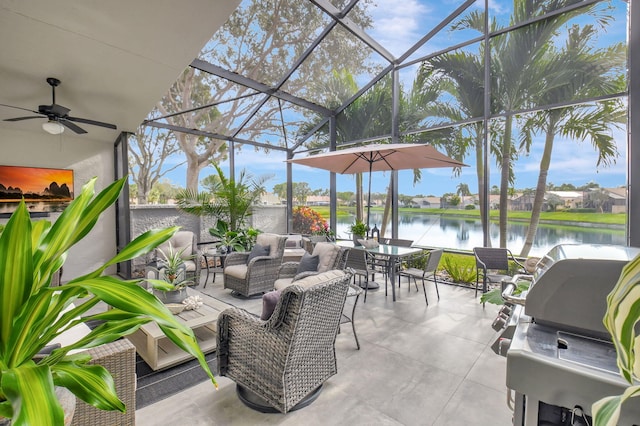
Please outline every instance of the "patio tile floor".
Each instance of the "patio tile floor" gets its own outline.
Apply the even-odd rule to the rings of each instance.
[[[327,381],[319,398],[308,407],[285,415],[259,413],[244,406],[235,395],[235,383],[224,377],[217,378],[220,387],[217,392],[209,382],[202,383],[169,398],[136,411],[137,426],[168,424],[214,425],[422,425],[507,426],[511,424],[511,413],[506,405],[505,369],[506,359],[494,354],[490,348],[494,334],[491,325],[498,307],[488,304],[484,310],[472,290],[440,284],[440,301],[432,284],[427,288],[430,304],[426,307],[422,291],[408,290],[404,281],[394,304],[390,294],[385,298],[384,287],[368,294],[366,305],[360,297],[356,311],[356,326],[362,350],[357,351],[350,324],[344,324],[336,342],[338,373]],[[261,308],[261,298],[242,300],[231,297],[228,290],[222,289],[222,277],[218,277],[217,282],[197,289],[212,296],[259,314]]]

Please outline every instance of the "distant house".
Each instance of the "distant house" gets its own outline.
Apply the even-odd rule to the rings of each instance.
[[[552,209],[547,202],[549,194],[552,194],[558,197],[562,200],[562,204],[554,208],[559,209],[569,209],[582,207],[584,202],[582,192],[578,191],[546,191],[543,200],[542,211],[548,211]],[[509,209],[516,211],[532,211],[535,197],[535,190],[516,194],[509,201]]]
[[[531,211],[532,209],[535,196],[535,192],[531,192],[517,193],[509,201],[509,210],[518,211]]]
[[[545,194],[545,202],[549,194],[553,194],[559,197],[563,202],[562,209],[570,209],[583,207],[584,203],[584,199],[582,191],[547,191]],[[543,210],[549,210],[549,209],[546,203],[543,206]]]
[[[594,208],[609,213],[626,213],[627,209],[626,207],[627,199],[627,189],[624,187],[620,187],[616,188],[596,188],[586,191],[584,197],[584,203],[585,207]],[[606,197],[605,201],[597,199],[595,198],[603,193]]]
[[[432,197],[416,197],[412,199],[412,206],[419,208],[442,208],[441,201],[441,197],[436,197],[430,196]]]
[[[278,205],[282,204],[281,200],[276,194],[268,192],[261,194],[261,196],[259,202],[259,204],[264,205]]]
[[[496,194],[490,194],[489,197],[489,205],[491,210],[494,210],[499,209],[500,201],[500,195]]]
[[[309,206],[329,206],[330,204],[330,197],[328,196],[308,196],[306,201],[306,205]]]
[[[608,202],[609,203],[607,207],[611,213],[627,213],[627,187],[619,187],[617,188],[603,188],[608,194],[610,198]]]

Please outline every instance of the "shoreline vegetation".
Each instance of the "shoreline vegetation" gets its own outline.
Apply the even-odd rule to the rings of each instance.
[[[625,228],[627,217],[626,213],[602,213],[563,211],[557,211],[555,212],[541,212],[540,219],[540,223],[561,223],[567,225],[578,225],[582,224],[601,225],[607,228],[618,227]],[[399,212],[406,214],[430,214],[454,217],[480,219],[480,210],[420,208],[399,208]],[[529,222],[531,215],[531,211],[508,211],[508,221]],[[355,215],[355,208],[351,207],[340,206],[337,210],[337,217],[350,217]],[[320,214],[325,220],[329,218],[329,206],[309,206],[314,210]],[[499,220],[499,210],[490,210],[490,220]],[[378,207],[372,206],[370,211],[377,212],[383,212],[384,207]]]

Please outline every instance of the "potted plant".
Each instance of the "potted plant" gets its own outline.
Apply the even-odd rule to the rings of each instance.
[[[640,396],[640,344],[640,339],[636,327],[640,320],[640,255],[624,266],[617,283],[607,297],[607,310],[603,320],[605,327],[611,335],[616,350],[618,367],[622,378],[630,384],[622,395],[610,396],[602,399],[593,404],[592,409],[594,426],[617,426],[621,410],[621,405],[630,398]]]
[[[104,264],[86,275],[75,278],[60,286],[50,287],[52,275],[61,268],[71,247],[87,235],[96,223],[101,213],[115,202],[126,182],[126,178],[114,182],[94,197],[95,178],[90,180],[53,224],[43,220],[32,223],[25,202],[21,201],[0,235],[0,417],[11,419],[12,425],[62,425],[64,415],[55,393],[55,386],[66,388],[78,398],[100,409],[125,411],[125,407],[116,394],[112,377],[104,367],[88,364],[89,356],[81,353],[69,354],[71,349],[86,349],[116,340],[135,331],[144,323],[154,321],[175,344],[195,357],[215,385],[215,381],[191,329],[177,321],[161,301],[138,285],[138,281],[126,281],[103,274],[108,267],[145,254],[172,236],[178,228],[149,231],[139,236]],[[34,358],[55,337],[74,325],[95,320],[104,321],[77,342],[55,349],[35,362]],[[100,301],[114,309],[82,317]],[[86,301],[76,306],[72,302],[81,298]]]
[[[360,239],[364,239],[366,235],[367,231],[367,227],[366,226],[362,221],[358,220],[356,220],[355,224],[350,225],[350,230],[352,234],[354,243],[355,245],[359,245],[358,241],[356,240]]]
[[[216,227],[209,230],[211,234],[221,240],[220,247],[226,247],[231,250],[244,251],[250,250],[255,242],[255,237],[260,232],[247,226],[247,219],[252,213],[252,206],[259,201],[261,195],[265,192],[264,183],[269,177],[265,177],[255,180],[243,170],[240,174],[238,179],[227,178],[220,167],[216,164],[212,164],[218,175],[212,175],[209,180],[210,192],[198,192],[185,189],[176,196],[178,208],[187,213],[199,216],[209,216],[217,219]]]
[[[163,279],[159,280],[148,279],[147,282],[151,284],[154,294],[165,303],[181,303],[187,296],[186,289],[188,285],[193,284],[193,280],[186,280],[186,270],[184,260],[193,259],[196,255],[184,256],[184,252],[186,248],[178,251],[174,250],[170,242],[167,252],[159,248],[157,250],[160,256],[157,267]]]
[[[242,229],[234,231],[230,230],[228,223],[218,219],[218,221],[215,228],[210,228],[208,232],[219,240],[218,245],[223,253],[227,253],[233,251],[250,251],[255,244],[257,236],[260,232],[259,230],[252,228]]]

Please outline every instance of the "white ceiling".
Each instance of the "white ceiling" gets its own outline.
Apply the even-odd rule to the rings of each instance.
[[[46,82],[47,76],[61,79],[61,84],[56,90],[56,103],[71,109],[69,115],[116,124],[118,131],[77,123],[89,133],[77,136],[65,128],[64,137],[88,138],[113,143],[120,131],[135,132],[138,126],[209,39],[239,4],[241,0],[190,0],[186,2],[171,0],[46,0],[0,0],[0,103],[36,110],[40,104],[51,104],[51,88]],[[0,121],[0,128],[43,132],[41,126],[46,118],[15,122]],[[0,120],[14,117],[35,115],[28,112],[0,106]]]

